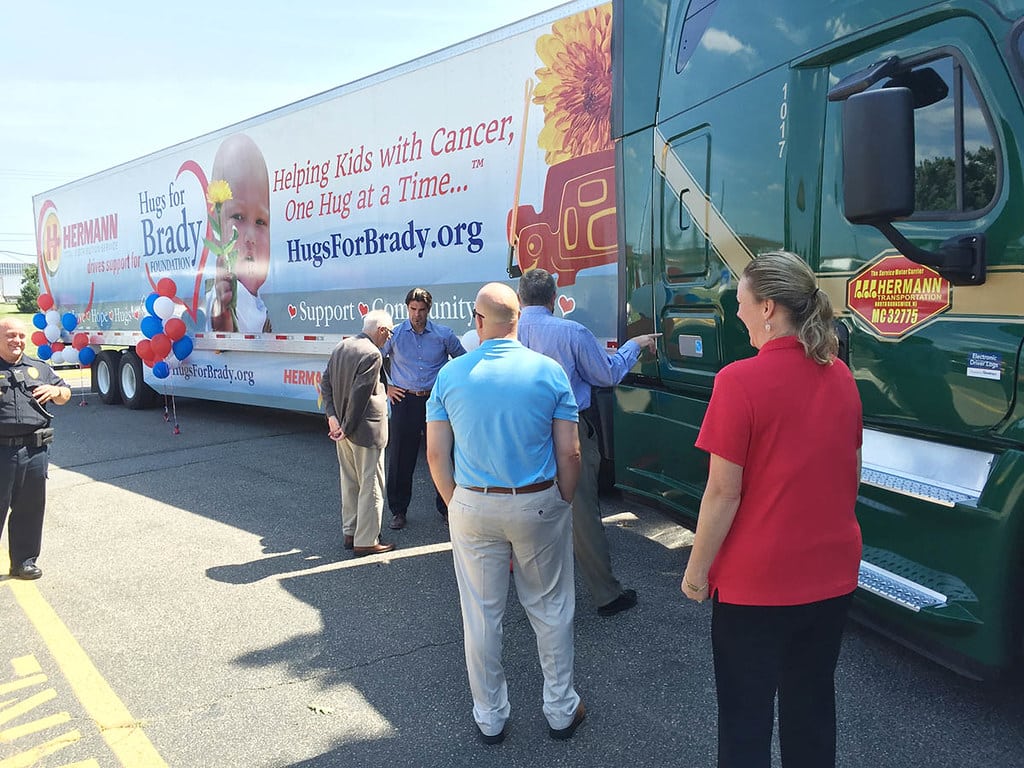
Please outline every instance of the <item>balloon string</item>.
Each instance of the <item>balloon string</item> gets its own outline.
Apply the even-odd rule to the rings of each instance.
[[[171,414],[173,421],[173,427],[172,434],[176,435],[180,435],[180,427],[177,419],[175,398],[173,392],[173,383],[168,382],[168,393],[165,397],[165,420],[170,420],[166,415],[167,404],[166,406],[168,396],[170,400]]]
[[[83,386],[81,389],[81,399],[79,403],[78,402],[79,407],[88,405],[85,394],[86,390]],[[86,367],[79,363],[80,378]]]

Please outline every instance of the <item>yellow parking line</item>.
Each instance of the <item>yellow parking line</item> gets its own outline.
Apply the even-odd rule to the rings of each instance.
[[[23,611],[36,627],[80,702],[98,726],[104,739],[124,768],[167,768],[167,764],[159,755],[143,731],[140,723],[135,720],[93,664],[80,645],[33,583],[11,579],[7,581]],[[52,749],[55,744],[46,744],[41,749]]]
[[[0,727],[37,707],[50,701],[56,698],[57,694],[53,688],[47,689],[5,709],[0,715]]]
[[[24,676],[42,674],[42,669],[35,657],[31,655],[20,657],[10,660],[16,675],[24,677]]]
[[[69,712],[61,712],[56,714],[38,719],[19,726],[16,726],[0,731],[0,743],[7,742],[12,742],[23,736],[41,732],[68,722],[72,719]]]
[[[29,768],[38,764],[46,757],[55,753],[79,741],[83,735],[76,729],[36,747],[0,761],[0,768]]]
[[[7,683],[0,685],[0,695],[4,695],[24,688],[31,687],[47,681],[47,676],[42,674],[37,674]],[[3,703],[0,703],[0,707],[2,707]]]

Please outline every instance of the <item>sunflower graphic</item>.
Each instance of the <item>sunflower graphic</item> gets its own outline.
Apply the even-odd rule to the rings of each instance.
[[[580,270],[613,263],[617,257],[614,145],[611,138],[611,6],[610,2],[553,22],[550,33],[541,34],[534,47],[543,66],[535,70],[536,84],[531,77],[525,85],[519,162],[507,224],[509,248],[507,272],[513,278],[533,268],[543,268],[557,276],[558,287],[573,285]],[[542,106],[543,124],[536,140],[547,164],[541,211],[529,204],[520,205],[527,127],[530,110]]]
[[[572,158],[611,149],[610,124],[611,96],[611,4],[606,4],[568,17],[554,23],[550,34],[541,35],[536,44],[536,50],[544,66],[535,72],[539,81],[533,93],[532,102],[543,107],[544,125],[538,137],[538,146],[546,151],[545,160],[550,165]]]

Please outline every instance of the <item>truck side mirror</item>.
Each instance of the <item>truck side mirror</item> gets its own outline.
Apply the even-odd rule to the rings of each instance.
[[[914,210],[914,137],[913,94],[908,88],[898,87],[863,92],[849,97],[843,106],[843,181],[845,216],[851,223],[864,224],[886,223],[911,215]]]
[[[923,250],[909,241],[892,225],[892,221],[910,216],[914,211],[915,174],[914,95],[908,87],[887,87],[850,95],[843,103],[843,178],[844,214],[851,223],[871,225],[877,229],[908,259],[934,269],[955,285],[979,285],[986,281],[985,234],[973,233],[955,237],[943,242],[937,252]]]

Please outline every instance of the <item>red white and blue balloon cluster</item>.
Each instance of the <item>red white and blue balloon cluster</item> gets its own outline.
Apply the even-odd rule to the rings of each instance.
[[[163,278],[157,282],[157,291],[149,294],[145,300],[146,315],[140,320],[140,330],[145,338],[136,345],[136,351],[145,365],[152,368],[154,377],[164,379],[170,375],[171,367],[187,359],[192,352],[194,344],[192,338],[188,335],[185,323],[177,314],[177,308],[185,305],[175,301],[176,285],[171,278]]]
[[[33,316],[33,324],[37,330],[32,335],[31,340],[37,347],[37,355],[42,360],[49,361],[53,364],[61,364],[90,366],[96,356],[95,350],[90,347],[88,334],[81,332],[75,333],[78,323],[77,316],[71,312],[66,312],[61,315],[54,307],[54,301],[51,295],[43,293],[38,297],[37,302],[40,311]]]

